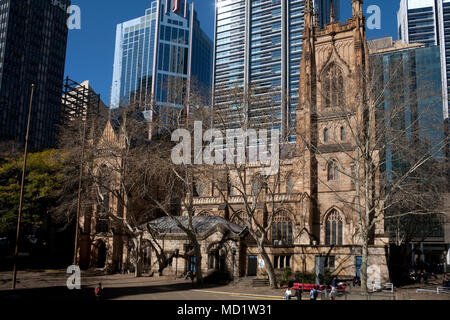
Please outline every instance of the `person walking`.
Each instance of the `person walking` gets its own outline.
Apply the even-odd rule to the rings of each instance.
[[[336,276],[333,276],[331,282],[331,290],[329,296],[330,300],[334,300],[335,294],[336,294],[337,286],[337,281]]]
[[[95,296],[97,301],[101,300],[103,293],[103,287],[101,283],[99,283],[97,287],[95,289]]]
[[[311,290],[310,293],[310,300],[316,300],[318,295],[317,286],[316,284]]]
[[[296,297],[298,301],[301,301],[302,299],[302,291],[299,289],[297,289],[296,292]]]
[[[292,292],[290,288],[288,287],[285,293],[285,298],[286,300],[290,300],[292,295]]]

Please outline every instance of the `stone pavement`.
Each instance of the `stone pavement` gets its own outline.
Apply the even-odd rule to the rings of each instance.
[[[100,281],[104,287],[104,299],[109,300],[248,300],[252,301],[265,300],[283,300],[285,288],[275,290],[268,287],[255,288],[243,282],[235,284],[223,285],[206,285],[200,288],[193,286],[190,280],[167,278],[152,278],[148,277],[136,278],[132,275],[105,275],[99,271],[82,272],[81,282],[82,290],[68,290],[66,284],[68,277],[64,270],[41,270],[39,271],[19,271],[17,276],[18,282],[15,291],[10,290],[11,284],[11,272],[0,272],[0,300],[5,298],[12,300],[18,299],[73,300],[95,300],[94,288]],[[394,294],[386,292],[363,295],[358,288],[350,288],[345,295],[339,297],[335,300],[450,300],[450,294],[422,293],[416,293],[417,287],[396,289]],[[303,299],[308,300],[310,296],[305,292]]]

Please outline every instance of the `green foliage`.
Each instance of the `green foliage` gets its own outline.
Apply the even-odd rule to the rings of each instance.
[[[303,274],[302,272],[298,271],[295,274],[295,282],[298,283],[314,284],[315,282],[315,276],[313,273],[309,273],[307,272]]]
[[[47,150],[42,152],[30,153],[27,160],[27,169],[25,181],[23,211],[22,222],[24,228],[36,228],[43,223],[43,218],[52,199],[52,195],[59,187],[63,178],[60,173],[62,166],[62,157],[57,150]],[[23,159],[2,158],[0,161],[0,234],[6,234],[12,231],[16,228],[20,197],[20,186],[22,174]]]
[[[291,282],[292,278],[291,280],[292,275],[292,271],[288,266],[284,271],[280,279],[278,279],[278,283],[282,286],[287,285]]]
[[[324,277],[324,282],[320,282],[326,284],[331,284],[332,278],[332,274],[330,270],[328,269],[326,269]]]

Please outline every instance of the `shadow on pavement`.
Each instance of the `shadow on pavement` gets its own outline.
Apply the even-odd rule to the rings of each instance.
[[[57,287],[54,287],[27,289],[5,290],[0,292],[0,300],[4,302],[9,301],[32,300],[49,300],[96,301],[93,287],[82,287],[81,290],[70,290],[66,287],[61,286]],[[142,295],[167,293],[181,291],[187,291],[195,289],[209,289],[222,287],[221,285],[207,284],[200,286],[194,286],[190,283],[176,283],[176,284],[140,286],[128,287],[105,287],[102,300],[107,300],[116,299],[129,296],[135,296]]]

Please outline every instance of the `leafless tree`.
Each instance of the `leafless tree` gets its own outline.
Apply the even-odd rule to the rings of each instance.
[[[236,87],[229,88],[219,88],[214,94],[215,102],[211,118],[200,119],[207,129],[215,130],[215,139],[236,135],[238,149],[228,144],[223,140],[211,141],[211,144],[203,143],[202,147],[195,152],[196,159],[202,159],[211,163],[200,165],[194,174],[194,188],[205,182],[212,185],[214,190],[229,209],[234,222],[244,226],[256,244],[258,251],[264,262],[271,286],[277,288],[276,276],[273,264],[267,252],[266,247],[270,242],[270,233],[276,216],[284,201],[288,199],[290,194],[283,198],[279,196],[280,182],[282,175],[279,171],[279,162],[276,163],[276,170],[270,173],[269,166],[274,164],[258,161],[251,163],[250,153],[258,153],[258,147],[255,141],[250,141],[246,133],[260,129],[271,129],[268,123],[276,126],[277,121],[270,119],[276,109],[274,97],[281,96],[281,91],[274,88],[261,92],[250,86],[246,87]],[[276,142],[281,144],[281,148],[271,150],[267,145],[266,156],[279,156],[279,153],[288,153],[289,146],[287,140],[292,132],[281,130],[281,119],[279,119],[278,126],[281,135],[267,137],[269,143]],[[255,110],[257,106],[262,111],[260,115],[267,120],[266,126],[259,121],[255,121],[250,114],[250,110]],[[212,161],[207,155],[208,147],[214,149],[211,157],[218,161]],[[244,144],[243,153],[239,153],[239,144]],[[259,150],[260,160],[262,155],[265,151]],[[254,136],[257,140],[263,136],[260,131],[260,137]]]
[[[382,63],[374,58],[366,70],[360,69],[356,76],[346,78],[345,83],[337,70],[331,70],[330,79],[322,79],[322,85],[317,87],[317,103],[323,107],[311,111],[316,119],[326,119],[316,123],[318,135],[313,140],[300,122],[297,136],[303,143],[303,150],[309,150],[317,160],[327,163],[327,176],[317,175],[319,183],[335,196],[344,208],[353,214],[355,226],[355,243],[362,246],[361,285],[367,291],[369,247],[377,237],[384,237],[384,219],[396,219],[402,216],[436,213],[436,201],[440,193],[439,184],[446,183],[442,174],[445,170],[432,170],[446,165],[444,147],[448,144],[448,140],[444,135],[435,134],[443,129],[441,110],[441,89],[431,84],[421,83],[421,88],[417,88],[416,78],[403,74],[404,61],[391,65],[387,75]],[[341,187],[350,180],[355,196],[349,198]],[[323,151],[330,147],[335,148],[334,152]]]

